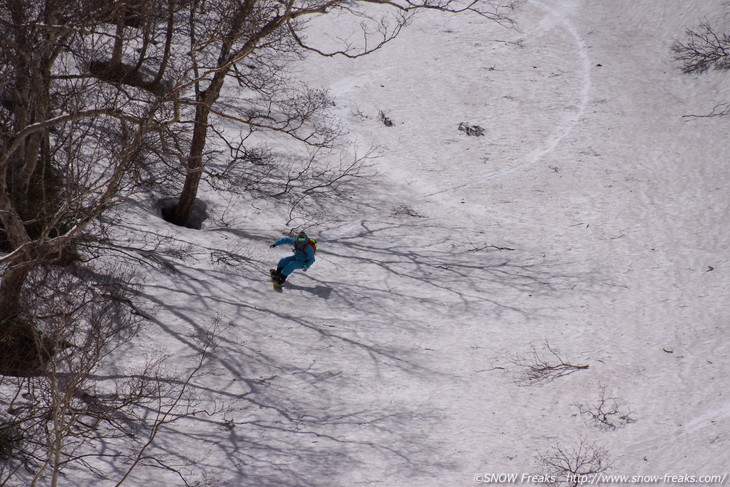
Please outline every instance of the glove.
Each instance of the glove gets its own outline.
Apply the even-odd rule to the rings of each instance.
[[[274,248],[278,245],[275,244],[273,244],[269,246],[271,247],[269,248]]]

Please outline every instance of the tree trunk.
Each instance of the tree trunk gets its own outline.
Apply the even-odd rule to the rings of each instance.
[[[205,147],[208,128],[208,121],[212,106],[218,99],[226,77],[233,64],[242,60],[252,53],[256,48],[260,40],[271,34],[283,25],[291,16],[291,9],[294,3],[287,0],[285,15],[276,15],[270,19],[254,33],[250,34],[247,42],[237,51],[233,52],[232,47],[241,36],[241,24],[244,18],[248,18],[252,13],[245,8],[253,8],[255,2],[251,2],[235,12],[234,19],[227,34],[223,36],[217,63],[218,68],[207,89],[199,93],[197,100],[196,115],[192,143],[186,166],[187,171],[186,178],[172,222],[183,227],[189,220],[197,194],[199,184],[203,170],[203,154]]]
[[[21,265],[16,267],[11,267],[4,271],[0,285],[0,334],[4,334],[11,322],[21,310],[20,299],[21,289],[28,275],[30,270],[27,265]]]
[[[208,121],[212,105],[217,101],[225,79],[227,69],[218,72],[213,78],[208,89],[200,93],[199,100],[197,106],[191,146],[186,167],[187,172],[184,186],[179,199],[172,223],[182,226],[186,225],[190,217],[196,197],[203,170],[203,153],[205,148],[208,129]]]
[[[0,281],[0,330],[4,329],[8,321],[17,315],[20,309],[20,290],[30,270],[29,261],[33,260],[24,254],[10,259],[3,271]],[[22,218],[17,212],[8,195],[0,188],[0,221],[5,232],[7,240],[13,250],[26,246],[31,242]]]
[[[208,119],[210,111],[210,105],[201,103],[196,109],[196,115],[192,142],[186,166],[187,173],[183,189],[179,198],[172,223],[181,226],[185,226],[189,220],[197,194],[198,189],[203,169],[203,159],[202,155],[205,148],[208,126]]]
[[[17,46],[12,67],[14,78],[10,80],[15,97],[13,109],[13,124],[15,132],[20,132],[29,125],[47,120],[50,112],[50,103],[51,67],[55,58],[54,43],[57,38],[55,34],[49,36],[41,46],[35,45],[22,26],[26,15],[20,2],[10,2],[9,7],[17,24],[11,34]],[[41,131],[27,136],[24,146],[10,156],[9,165],[9,172],[7,181],[8,189],[17,203],[24,207],[28,203],[31,181],[37,169],[42,150],[47,139],[47,131]],[[33,219],[36,215],[22,215],[28,219]]]

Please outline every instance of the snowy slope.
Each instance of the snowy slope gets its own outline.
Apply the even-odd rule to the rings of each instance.
[[[583,438],[606,448],[615,474],[725,475],[730,464],[730,406],[728,402],[730,290],[730,155],[727,118],[686,119],[683,115],[708,113],[716,103],[730,100],[730,74],[682,75],[671,62],[670,45],[701,18],[729,21],[730,7],[722,1],[528,1],[518,15],[519,31],[509,30],[476,17],[421,15],[391,46],[363,60],[321,59],[299,68],[311,85],[326,87],[337,99],[337,114],[361,147],[379,145],[378,177],[364,181],[310,230],[320,241],[317,264],[307,273],[295,273],[283,295],[272,293],[266,272],[285,252],[267,248],[285,229],[285,210],[270,203],[231,202],[212,192],[202,195],[215,215],[200,232],[167,226],[151,210],[133,209],[131,227],[163,234],[186,248],[187,259],[169,261],[175,269],[150,270],[142,294],[157,306],[156,322],[130,354],[164,348],[184,364],[194,353],[193,336],[218,320],[222,337],[208,370],[194,385],[204,403],[224,410],[175,423],[159,436],[160,450],[186,464],[191,478],[209,486],[472,486],[478,473],[542,473],[538,456],[558,444],[573,446]],[[566,360],[590,367],[542,384],[521,384],[519,362],[548,342]],[[636,421],[610,432],[589,425],[575,403],[596,403],[602,388],[622,402]],[[145,468],[136,471],[133,485],[178,485],[176,475]],[[456,129],[461,121],[485,128],[485,137],[471,137]],[[219,263],[220,251],[237,252],[247,260],[234,266]],[[381,110],[396,123],[388,128],[376,119]]]

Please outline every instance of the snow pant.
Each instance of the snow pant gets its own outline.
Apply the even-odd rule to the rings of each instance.
[[[304,261],[296,260],[294,256],[290,256],[281,259],[276,268],[281,269],[280,274],[286,277],[290,275],[294,270],[305,268],[308,266]]]

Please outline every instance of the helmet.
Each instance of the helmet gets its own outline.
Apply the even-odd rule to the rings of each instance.
[[[297,240],[299,242],[304,242],[308,241],[308,238],[305,232],[302,231],[298,233]]]

